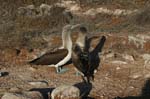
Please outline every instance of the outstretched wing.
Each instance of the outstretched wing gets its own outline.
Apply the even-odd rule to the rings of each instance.
[[[89,57],[90,55],[89,59],[90,57],[89,61],[90,59],[89,63],[90,61],[89,65],[90,63],[90,72],[93,73],[94,73],[94,69],[95,71],[98,67],[100,62],[99,54],[98,56],[99,52],[101,52],[102,49],[106,40],[105,36],[102,36],[102,37],[98,43],[95,48],[92,52],[91,51]]]

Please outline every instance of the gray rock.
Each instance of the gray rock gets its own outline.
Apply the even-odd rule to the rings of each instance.
[[[25,92],[18,94],[20,93],[6,93],[3,95],[1,99],[44,99],[40,92],[32,91],[28,91],[30,92]]]
[[[144,61],[144,67],[150,66],[149,63],[150,65],[150,54],[143,54],[142,57]]]
[[[93,8],[92,8],[88,10],[84,13],[85,15],[96,16],[98,14],[96,10]]]
[[[102,60],[106,60],[110,58],[114,58],[115,57],[115,53],[111,52],[113,53],[101,54],[99,54],[99,58],[100,56]]]
[[[17,93],[21,92],[21,89],[16,87],[12,87],[14,88],[10,88],[9,92],[19,92]]]
[[[60,99],[79,99],[80,97],[80,91],[77,87],[73,86],[65,85],[61,85],[63,86],[60,86],[53,90],[51,94],[51,99],[57,99],[55,98]]]
[[[114,61],[113,61],[110,63],[117,64],[121,64],[119,65],[125,64],[123,65],[127,64],[127,62],[118,60]]]
[[[51,5],[43,4],[41,4],[39,8],[40,10],[41,15],[50,15],[50,11],[52,7]]]
[[[21,93],[25,96],[30,98],[31,99],[44,99],[41,93],[37,91],[28,91]]]
[[[1,99],[31,99],[20,94],[10,93],[5,93],[2,97]]]
[[[122,56],[125,60],[130,61],[134,62],[132,61],[134,61],[134,57],[132,55],[124,54]]]
[[[32,81],[34,82],[29,82],[29,84],[37,88],[43,87],[47,87],[48,86],[48,82],[44,81]]]
[[[144,78],[149,79],[150,77],[150,73],[148,73],[144,75]]]
[[[135,73],[129,76],[129,77],[133,79],[137,79],[143,76],[142,75],[142,74],[138,72],[139,73]]]

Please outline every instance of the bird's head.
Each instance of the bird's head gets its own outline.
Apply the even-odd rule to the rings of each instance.
[[[87,26],[84,24],[75,24],[77,25],[72,25],[72,29],[76,31],[81,33],[82,34],[87,34]]]
[[[68,33],[68,31],[73,32],[71,31],[81,32],[81,34],[86,34],[87,33],[87,29],[85,24],[74,24],[76,25],[72,24],[67,24],[69,25],[65,25],[63,28],[63,31],[67,31]]]
[[[66,25],[63,27],[63,31],[71,31],[72,29],[72,25]]]

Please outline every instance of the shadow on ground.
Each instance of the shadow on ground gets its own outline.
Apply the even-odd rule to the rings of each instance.
[[[50,99],[48,98],[50,93],[51,93],[54,88],[34,88],[29,91],[37,91],[41,93],[44,98],[45,99]]]

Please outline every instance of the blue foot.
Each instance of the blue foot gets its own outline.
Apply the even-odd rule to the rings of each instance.
[[[81,76],[80,72],[77,71],[75,74],[77,76]]]
[[[56,69],[56,73],[58,74],[62,74],[68,71],[70,69],[66,68],[58,67]]]

